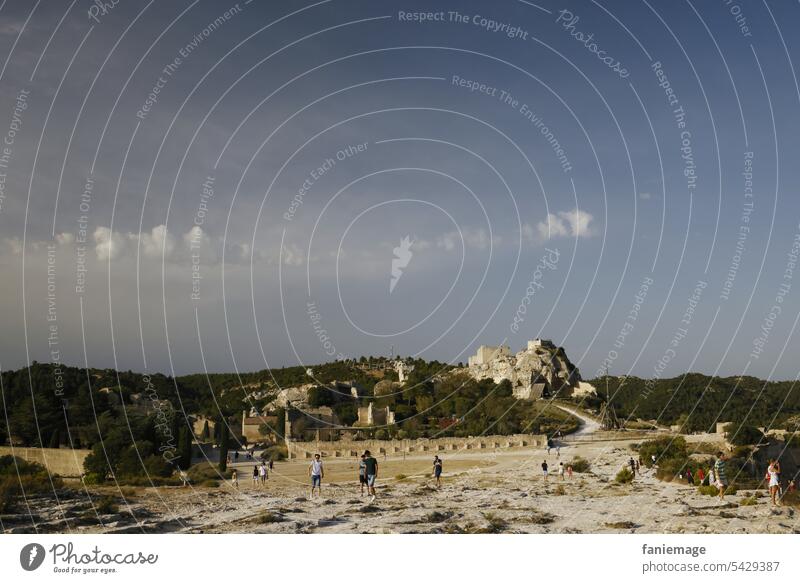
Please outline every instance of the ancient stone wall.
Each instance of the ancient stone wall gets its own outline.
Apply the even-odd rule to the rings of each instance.
[[[502,449],[544,447],[546,443],[546,435],[515,434],[507,436],[488,436],[469,438],[454,438],[387,440],[344,440],[329,442],[324,441],[314,442],[287,442],[290,459],[311,459],[316,452],[327,458],[358,458],[365,450],[369,450],[376,457],[388,456],[395,457],[406,454],[417,455],[428,453],[432,455],[443,452],[463,451],[470,450],[482,451]]]
[[[48,469],[50,473],[57,474],[63,477],[79,477],[83,472],[83,463],[90,450],[86,449],[64,449],[46,448],[8,447],[2,446],[0,450],[0,456],[7,455],[13,455],[26,461],[39,463]]]

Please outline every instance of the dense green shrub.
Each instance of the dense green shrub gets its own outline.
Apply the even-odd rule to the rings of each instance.
[[[757,445],[764,439],[764,435],[759,428],[749,425],[743,425],[735,426],[732,424],[728,424],[725,435],[727,440],[732,444],[738,446]]]
[[[590,462],[583,458],[578,456],[573,459],[570,463],[574,472],[579,473],[587,473],[590,469]]]
[[[119,510],[115,497],[108,495],[102,497],[95,502],[94,507],[97,513],[102,515],[109,514],[116,514]]]
[[[261,459],[266,460],[279,461],[284,460],[288,458],[288,447],[284,444],[276,444],[265,449],[260,455]]]
[[[688,459],[687,444],[683,437],[664,437],[653,440],[647,441],[640,444],[638,451],[643,463],[647,467],[653,467],[652,456],[656,457],[656,464],[660,467],[664,466],[667,461],[672,459],[683,460]]]
[[[625,484],[632,482],[634,480],[634,476],[632,472],[628,467],[624,467],[616,474],[615,479],[616,483]]]
[[[56,489],[63,487],[63,480],[57,475],[48,473],[47,469],[42,465],[9,455],[0,456],[0,512],[7,512],[14,509],[19,497],[24,492],[25,496],[40,495],[49,493]]]

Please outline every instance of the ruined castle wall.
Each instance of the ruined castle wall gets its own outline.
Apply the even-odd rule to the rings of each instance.
[[[7,455],[13,455],[24,460],[41,464],[51,473],[66,477],[79,477],[83,472],[83,463],[90,450],[86,449],[67,449],[24,447],[8,447],[2,446],[0,450],[0,456]]]
[[[370,450],[375,457],[397,457],[405,454],[418,455],[429,453],[433,455],[438,453],[471,450],[482,451],[502,449],[544,447],[546,443],[546,435],[517,434],[506,436],[487,436],[471,438],[458,438],[454,437],[430,439],[380,440],[345,440],[330,442],[287,442],[290,459],[311,459],[316,452],[327,458],[357,458],[366,450]]]

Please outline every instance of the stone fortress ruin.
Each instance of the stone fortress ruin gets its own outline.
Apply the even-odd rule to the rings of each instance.
[[[581,384],[580,372],[568,359],[562,347],[557,347],[551,340],[537,339],[529,340],[525,349],[513,354],[508,346],[480,346],[474,356],[469,356],[468,369],[470,375],[477,380],[489,378],[498,383],[507,380],[511,383],[514,396],[519,399],[534,399],[554,397],[571,397]]]

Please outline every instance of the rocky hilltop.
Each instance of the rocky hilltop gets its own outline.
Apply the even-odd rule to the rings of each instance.
[[[508,346],[481,346],[475,355],[469,358],[469,374],[477,380],[490,378],[497,383],[506,380],[511,381],[514,396],[519,399],[535,399],[555,396],[570,397],[579,386],[581,379],[578,369],[569,361],[563,348],[555,346],[551,340],[536,339],[528,341],[526,348],[512,355]]]

